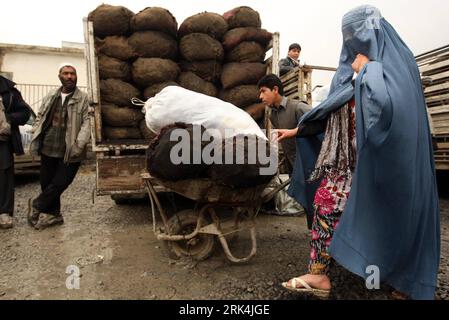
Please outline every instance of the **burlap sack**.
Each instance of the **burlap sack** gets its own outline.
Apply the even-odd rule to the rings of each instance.
[[[244,109],[247,113],[251,115],[251,116],[255,121],[259,121],[263,119],[265,115],[265,108],[266,108],[265,104],[261,103],[257,103],[244,108]]]
[[[256,136],[249,136],[244,141],[236,139],[236,137],[227,139],[223,141],[223,150],[222,155],[223,159],[222,164],[212,164],[209,168],[209,177],[218,183],[234,188],[245,188],[252,187],[269,183],[277,171],[277,166],[275,165],[272,174],[266,174],[260,171],[260,168],[264,167],[266,168],[270,166],[266,165],[261,165],[258,153],[263,151],[263,149],[258,147],[263,143],[265,146],[266,150],[265,154],[270,156],[271,161],[275,161],[276,153],[269,151],[269,146],[267,141],[258,141]],[[237,164],[237,147],[242,146],[243,160],[244,164]],[[230,153],[233,159],[232,163],[226,163],[226,153]],[[256,160],[254,164],[249,161],[251,156]]]
[[[214,84],[206,81],[192,72],[182,72],[178,78],[178,82],[180,86],[192,91],[215,97],[218,95],[218,91]]]
[[[228,52],[226,54],[226,60],[229,62],[264,62],[266,53],[266,50],[258,43],[254,41],[244,41]]]
[[[132,70],[133,79],[135,83],[143,88],[159,83],[176,80],[180,72],[178,65],[174,62],[170,60],[166,59],[154,58],[139,58],[133,63]]]
[[[122,6],[114,6],[103,4],[88,14],[88,20],[93,21],[94,32],[95,36],[102,38],[107,36],[120,35],[126,35],[130,33],[130,21],[134,14],[133,12],[126,8]]]
[[[98,55],[102,54],[124,61],[130,60],[136,58],[137,56],[136,54],[129,44],[127,37],[123,36],[109,36],[103,39],[97,38],[95,40],[95,47]]]
[[[272,34],[264,29],[262,29],[251,27],[245,28],[239,28],[233,29],[229,31],[224,35],[222,43],[225,50],[230,51],[231,50],[241,43],[245,41],[254,41],[260,44],[264,48],[266,48],[272,38]]]
[[[114,58],[109,57],[105,55],[98,55],[98,63],[99,73],[100,79],[110,79],[108,78],[119,79],[125,81],[131,81],[131,66],[127,62]]]
[[[238,86],[231,89],[222,91],[220,94],[220,98],[223,100],[233,104],[238,107],[243,108],[259,102],[259,91],[257,85],[241,85],[243,86]]]
[[[180,62],[181,70],[186,71],[190,71],[194,73],[206,81],[215,83],[219,81],[222,69],[222,67],[220,63],[214,60],[207,61],[198,61],[194,62],[182,61]]]
[[[102,104],[108,102],[120,106],[126,106],[130,105],[130,100],[135,97],[138,98],[140,97],[140,91],[132,85],[128,83],[118,79],[109,79],[105,80],[100,80],[100,92]]]
[[[257,84],[260,79],[266,74],[266,68],[265,64],[261,63],[228,63],[223,66],[221,77],[221,82],[224,89],[229,89],[241,85]]]
[[[192,16],[188,18],[183,22],[179,28],[178,33],[178,37],[181,38],[189,34],[194,33],[201,33],[206,34],[217,40],[221,41],[222,38],[227,31],[228,27],[227,23],[221,15],[214,13],[207,12],[203,12]]]
[[[146,121],[144,120],[142,120],[139,125],[139,128],[142,135],[145,140],[149,142],[149,141],[153,140],[156,136],[156,134],[151,131],[146,125]]]
[[[165,87],[170,86],[178,86],[178,83],[177,83],[173,81],[169,81],[167,82],[159,83],[152,85],[148,87],[144,90],[143,95],[144,99],[146,100],[153,97],[165,88]]]
[[[178,50],[177,41],[170,36],[164,33],[156,31],[138,31],[131,35],[128,40],[131,47],[139,57],[153,58],[162,58],[167,59],[176,60]]]
[[[125,107],[119,107],[115,105],[105,104],[101,106],[102,119],[103,123],[107,126],[120,127],[135,127],[139,126],[140,122],[144,117],[144,115],[140,109]]]
[[[242,27],[252,27],[261,28],[261,22],[260,17],[258,12],[249,7],[245,6],[240,6],[229,11],[223,14],[224,19],[226,20],[229,26],[229,29],[232,29]]]
[[[202,153],[203,144],[200,144],[200,148],[197,150],[193,141],[193,126],[178,123],[163,128],[158,136],[154,139],[152,141],[147,151],[147,168],[150,174],[158,178],[172,181],[176,181],[188,179],[195,179],[207,177],[207,166],[204,164],[193,164],[193,154]],[[189,153],[187,154],[188,164],[175,164],[171,156],[172,147],[180,143],[177,141],[171,141],[170,136],[172,132],[177,129],[181,129],[187,131],[189,136]]]
[[[134,31],[148,31],[146,30],[163,32],[176,39],[177,31],[177,22],[174,16],[166,9],[159,7],[148,7],[136,14],[131,20],[131,29]]]
[[[222,61],[224,56],[224,51],[222,46],[220,42],[214,39],[206,34],[198,33],[194,33],[187,35],[181,39],[179,47],[181,56],[186,60],[191,62],[196,61],[214,60],[218,61]]]

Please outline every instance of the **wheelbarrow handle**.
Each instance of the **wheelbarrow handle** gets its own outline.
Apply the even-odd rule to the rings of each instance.
[[[290,184],[291,180],[291,178],[289,178],[271,191],[269,193],[262,197],[262,203],[264,203],[270,200],[280,191]]]

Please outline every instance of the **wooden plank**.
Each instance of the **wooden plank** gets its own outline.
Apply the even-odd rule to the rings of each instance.
[[[280,78],[282,82],[286,82],[293,79],[297,79],[298,77],[298,68],[294,68],[282,76]]]
[[[449,134],[449,127],[441,128],[439,128],[435,127],[434,132],[435,135],[445,135]]]
[[[432,120],[436,122],[445,122],[449,121],[449,113],[442,113],[438,114],[432,115]]]
[[[337,68],[331,67],[319,66],[311,65],[307,65],[308,68],[315,70],[328,71],[334,72],[338,69]]]
[[[312,105],[312,71],[306,73],[306,80],[305,78],[306,86],[306,100],[309,105]]]
[[[435,73],[436,70],[443,70],[447,68],[449,68],[449,59],[437,63],[426,65],[422,67],[421,66],[420,72],[424,75],[427,73]]]
[[[449,45],[445,45],[445,46],[440,47],[424,53],[420,54],[415,57],[416,61],[419,62],[425,59],[437,57],[437,56],[445,54],[447,52],[449,52]]]
[[[449,123],[449,116],[447,117],[437,118],[433,118],[432,116],[432,121],[436,127],[447,126]]]
[[[146,172],[146,156],[125,156],[121,157],[106,157],[101,159],[97,159],[97,192],[104,192],[122,190],[142,190],[144,186],[140,175]]]
[[[433,114],[445,113],[449,113],[449,105],[443,105],[445,106],[432,107],[428,108],[430,114],[435,115]]]
[[[439,124],[438,122],[433,122],[434,130],[435,130],[435,134],[441,134],[446,133],[444,134],[449,134],[449,123],[447,122],[443,124]]]
[[[439,84],[430,86],[428,87],[424,90],[425,94],[432,94],[434,92],[444,90],[449,90],[449,82],[447,83]]]
[[[436,170],[449,170],[449,163],[436,163]]]
[[[434,64],[444,60],[448,60],[449,58],[449,54],[447,53],[445,54],[443,54],[432,57],[422,61],[418,63],[418,66],[420,69],[425,66],[428,65]]]
[[[275,32],[273,35],[272,40],[273,44],[272,45],[272,55],[274,63],[272,63],[271,68],[271,72],[276,75],[279,76],[279,63],[278,63],[280,59],[280,36],[279,32]]]
[[[297,78],[293,78],[287,81],[283,82],[282,82],[284,87],[292,83],[296,83],[298,80]]]
[[[431,102],[427,102],[426,100],[427,107],[429,108],[433,108],[441,106],[448,102],[449,102],[447,99],[446,100]]]
[[[438,143],[437,141],[438,149],[449,149],[449,142],[444,142]]]
[[[298,90],[300,84],[296,82],[292,83],[286,86],[284,86],[284,92],[288,92],[292,90]]]
[[[449,79],[449,71],[445,72],[443,72],[439,73],[429,76],[433,81],[436,81],[447,78]]]
[[[99,80],[98,63],[95,54],[94,32],[93,27],[93,23],[84,18],[84,24],[85,46],[85,50],[87,73],[88,91],[89,99],[90,103],[94,109],[94,116],[95,120],[93,124],[94,124],[92,140],[95,143],[102,141],[102,131],[101,108],[100,104],[99,84]]]
[[[426,98],[426,102],[428,103],[439,102],[445,100],[449,100],[449,94],[443,94],[443,95],[431,97]]]

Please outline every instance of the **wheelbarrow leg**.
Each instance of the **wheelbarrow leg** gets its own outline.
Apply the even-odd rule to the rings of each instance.
[[[211,215],[217,230],[217,236],[223,249],[226,256],[231,262],[236,263],[244,263],[248,261],[256,254],[257,248],[256,236],[255,223],[254,221],[255,217],[255,210],[252,208],[246,208],[250,214],[250,220],[251,226],[248,228],[250,232],[251,240],[251,250],[248,256],[242,258],[238,258],[233,255],[229,247],[227,239],[225,233],[224,235],[220,226],[220,221],[214,209],[212,207],[208,209],[210,214]],[[234,227],[237,230],[239,226],[238,220],[238,216],[235,216]]]
[[[230,250],[226,239],[224,235],[219,233],[218,237],[221,245],[222,245],[224,252],[226,256],[231,262],[236,263],[243,263],[248,261],[255,255],[257,250],[256,235],[255,227],[253,226],[249,228],[250,232],[252,246],[251,247],[251,251],[249,255],[243,258],[237,258],[232,254]]]

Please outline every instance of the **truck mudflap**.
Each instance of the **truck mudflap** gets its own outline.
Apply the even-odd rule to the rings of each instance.
[[[145,193],[144,184],[141,175],[146,172],[146,159],[145,155],[129,155],[127,156],[108,156],[97,158],[97,182],[96,191],[97,195],[127,194]]]

